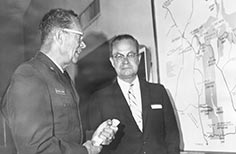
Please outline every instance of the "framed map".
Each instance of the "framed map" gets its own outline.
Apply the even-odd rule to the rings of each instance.
[[[157,0],[155,3],[155,16],[157,23],[158,50],[160,77],[160,82],[170,91],[176,111],[182,136],[183,146],[182,151],[199,151],[236,153],[236,0]]]

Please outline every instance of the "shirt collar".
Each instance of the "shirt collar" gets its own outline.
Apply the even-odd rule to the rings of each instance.
[[[129,90],[130,85],[133,84],[134,89],[135,87],[139,87],[139,79],[137,75],[134,80],[131,84],[127,82],[124,81],[118,77],[117,76],[117,81],[120,86],[123,92],[124,91],[125,92]]]

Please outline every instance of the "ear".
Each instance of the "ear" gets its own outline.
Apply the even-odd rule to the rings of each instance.
[[[139,64],[141,60],[141,56],[143,55],[139,54],[138,55],[138,62],[139,60],[138,64]]]
[[[111,63],[111,64],[114,68],[114,61],[112,57],[109,58],[109,59]]]
[[[55,39],[55,41],[59,46],[63,44],[64,36],[62,31],[57,29],[56,31],[55,29],[54,41]]]
[[[143,55],[140,54],[138,55],[139,61],[141,60],[141,56]]]

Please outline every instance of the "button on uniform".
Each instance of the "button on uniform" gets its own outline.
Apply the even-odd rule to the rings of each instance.
[[[54,70],[54,68],[52,67],[49,68],[52,70]]]

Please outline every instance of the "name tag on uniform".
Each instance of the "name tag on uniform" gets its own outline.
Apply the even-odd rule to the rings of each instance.
[[[62,95],[66,95],[64,90],[58,89],[55,88],[55,89],[56,94]]]
[[[160,104],[151,104],[151,108],[154,109],[162,109],[162,105]]]

